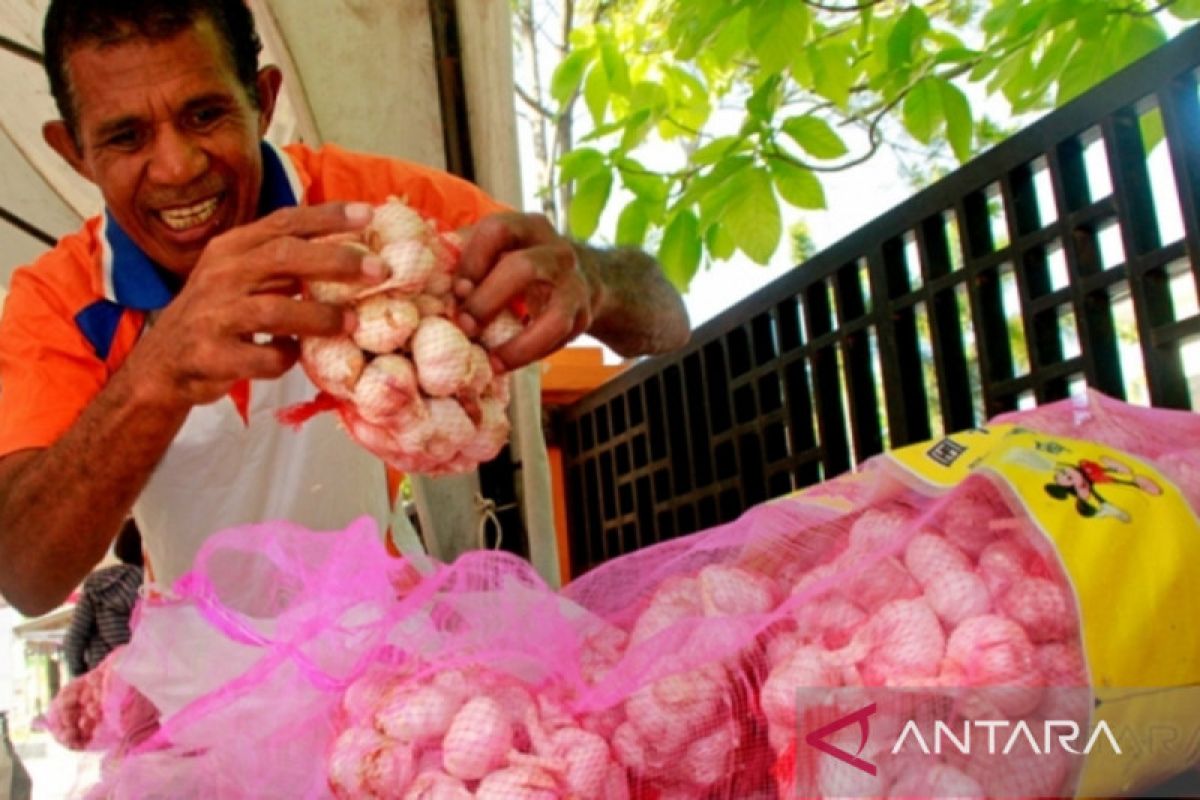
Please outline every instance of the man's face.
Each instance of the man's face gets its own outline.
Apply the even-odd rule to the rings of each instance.
[[[254,219],[262,176],[259,142],[269,121],[279,80],[259,75],[260,109],[254,106],[212,24],[203,19],[171,39],[155,40],[136,38],[114,45],[85,44],[69,52],[67,66],[78,123],[78,149],[67,139],[61,123],[51,123],[46,129],[46,140],[101,190],[107,207],[120,225],[155,263],[183,276],[190,272],[207,242],[216,235]],[[61,128],[57,137],[49,129],[56,124]]]

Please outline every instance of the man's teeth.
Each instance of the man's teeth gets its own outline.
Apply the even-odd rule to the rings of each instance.
[[[215,197],[184,208],[164,209],[159,212],[162,219],[171,229],[179,231],[200,225],[208,221],[214,215],[220,199]]]

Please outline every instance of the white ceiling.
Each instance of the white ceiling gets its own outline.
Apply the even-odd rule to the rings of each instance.
[[[86,182],[81,180],[43,144],[40,133],[41,122],[56,116],[41,65],[6,49],[0,51],[0,154],[0,207],[46,233],[60,235],[75,228],[84,216],[95,213],[99,206],[96,193]],[[40,27],[46,0],[0,0],[0,35],[17,44],[40,52]],[[5,284],[13,267],[30,259],[45,249],[46,245],[6,222],[0,222],[0,284]]]

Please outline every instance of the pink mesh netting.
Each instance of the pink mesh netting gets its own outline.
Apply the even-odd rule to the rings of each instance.
[[[204,797],[355,798],[661,798],[861,796],[868,790],[798,743],[798,733],[834,720],[847,708],[803,700],[798,688],[920,687],[944,693],[963,709],[1015,719],[1051,713],[1049,687],[1087,687],[1076,597],[1052,545],[999,484],[979,473],[940,493],[921,492],[886,460],[872,459],[858,472],[752,509],[731,523],[615,559],[555,593],[524,562],[504,553],[472,552],[450,565],[390,559],[368,520],[328,534],[277,522],[228,530],[214,537],[170,595],[144,601],[132,641],[112,670],[159,711],[158,728],[112,752],[97,797]],[[1200,420],[1188,413],[1138,409],[1093,395],[1010,416],[1008,422],[1120,446],[1156,464],[1195,498]],[[909,753],[868,752],[880,770],[870,791],[909,796],[1069,794],[1078,766],[1062,760],[947,759],[917,768]]]

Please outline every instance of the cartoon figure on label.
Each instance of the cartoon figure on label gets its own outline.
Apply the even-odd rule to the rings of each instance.
[[[1058,462],[1054,470],[1054,482],[1044,485],[1047,495],[1060,500],[1074,498],[1077,511],[1082,517],[1112,517],[1126,523],[1132,521],[1129,514],[1106,500],[1097,490],[1097,485],[1115,485],[1135,487],[1152,496],[1159,496],[1162,492],[1161,487],[1148,477],[1136,475],[1128,466],[1102,455],[1099,462],[1082,458],[1074,464]]]

